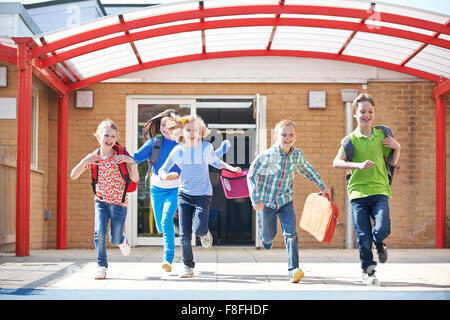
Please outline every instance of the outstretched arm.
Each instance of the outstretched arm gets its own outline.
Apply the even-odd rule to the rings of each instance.
[[[95,160],[96,161],[100,160],[100,158],[97,154],[93,153],[90,153],[84,157],[72,170],[70,176],[71,179],[74,180],[78,179],[81,174],[92,164],[95,164]]]
[[[367,169],[373,166],[375,163],[370,160],[367,160],[363,162],[355,162],[345,161],[346,157],[343,151],[339,150],[334,160],[333,161],[333,166],[334,168],[345,169],[361,169],[359,170]]]

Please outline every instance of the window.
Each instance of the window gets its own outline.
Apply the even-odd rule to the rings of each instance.
[[[38,108],[38,101],[39,101],[38,97],[39,93],[38,89],[33,87],[32,93],[31,104],[31,148],[30,163],[32,169],[37,170],[38,168]]]

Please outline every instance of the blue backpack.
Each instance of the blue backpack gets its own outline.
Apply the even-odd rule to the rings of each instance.
[[[341,144],[345,150],[346,156],[346,161],[352,161],[354,154],[354,147],[349,136],[346,136],[342,139]],[[384,157],[388,177],[389,181],[389,185],[391,185],[394,176],[394,172],[396,168],[400,167],[392,165],[393,150],[390,151],[388,158]],[[383,125],[379,125],[374,127],[381,130],[384,132],[385,136],[389,136],[393,137],[392,132],[389,127]],[[346,175],[347,185],[349,181],[351,176],[351,172],[352,171],[348,170]]]

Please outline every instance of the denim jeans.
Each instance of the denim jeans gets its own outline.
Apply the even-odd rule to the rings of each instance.
[[[172,263],[174,258],[175,237],[173,219],[178,206],[177,201],[178,188],[170,188],[168,189],[151,186],[151,200],[156,224],[158,231],[163,234],[163,243],[164,247],[163,260]]]
[[[298,240],[296,229],[296,220],[294,208],[292,202],[290,202],[277,209],[273,209],[265,206],[262,211],[258,211],[257,214],[260,238],[263,243],[270,245],[275,237],[277,232],[277,216],[279,218],[285,242],[288,264],[288,270],[290,271],[299,267]]]
[[[192,196],[180,192],[178,195],[179,221],[180,225],[180,235],[181,251],[184,265],[192,268],[195,267],[195,263],[193,259],[192,244],[191,245],[192,233],[193,231],[196,236],[201,237],[207,234],[208,230],[209,210],[212,198],[213,197],[205,195],[199,196]]]
[[[357,244],[359,252],[361,264],[361,268],[365,271],[369,266],[378,264],[373,260],[372,243],[382,242],[390,233],[390,222],[388,198],[386,195],[373,195],[367,197],[351,200],[353,222],[357,238]],[[371,218],[373,221],[373,227],[372,229]]]
[[[108,267],[106,251],[106,238],[109,220],[111,221],[110,230],[110,242],[114,245],[119,245],[124,241],[123,230],[126,218],[127,211],[127,207],[95,200],[95,221],[94,242],[97,256],[98,266]]]

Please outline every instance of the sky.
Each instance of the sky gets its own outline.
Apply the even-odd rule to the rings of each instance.
[[[381,0],[380,3],[395,4],[415,8],[421,9],[438,13],[445,14],[450,16],[450,0]],[[114,3],[153,3],[170,3],[179,2],[184,0],[127,0],[101,0],[101,2],[105,4]],[[0,0],[0,2],[11,2],[16,1],[25,4],[41,2],[45,2],[47,0]],[[286,0],[287,4],[290,0]],[[373,2],[377,2],[376,0]]]

